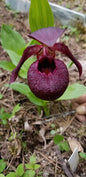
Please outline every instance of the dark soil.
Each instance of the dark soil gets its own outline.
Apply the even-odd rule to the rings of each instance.
[[[5,111],[11,113],[14,107],[18,103],[20,103],[21,109],[12,119],[8,121],[8,125],[4,126],[0,123],[0,157],[6,160],[7,166],[4,172],[5,176],[11,171],[15,171],[19,163],[28,163],[30,156],[34,153],[37,159],[37,163],[41,166],[38,172],[41,171],[43,172],[43,177],[65,177],[65,171],[62,167],[63,159],[61,163],[61,158],[65,159],[69,159],[69,158],[72,153],[72,151],[61,153],[59,154],[59,158],[57,154],[58,148],[52,143],[53,135],[49,132],[54,129],[52,128],[51,124],[55,124],[55,128],[58,133],[62,134],[67,142],[69,137],[74,138],[79,142],[82,147],[84,152],[86,152],[86,124],[83,124],[76,119],[74,114],[69,116],[64,116],[64,112],[68,112],[72,110],[71,107],[71,100],[68,101],[50,102],[48,106],[50,110],[50,114],[57,114],[61,113],[61,116],[57,119],[47,122],[43,123],[42,118],[44,115],[43,111],[39,114],[36,106],[29,101],[26,96],[5,87],[5,84],[9,83],[11,73],[0,68],[0,94],[4,95],[0,102],[0,109],[3,107]],[[0,29],[2,24],[11,24],[15,30],[16,30],[23,36],[26,42],[30,40],[27,37],[30,30],[28,23],[28,14],[16,13],[12,11],[7,8],[3,1],[0,1]],[[81,62],[85,61],[86,57],[86,34],[81,32],[78,34],[76,29],[76,32],[71,32],[71,29],[68,29],[65,35],[67,35],[69,39],[63,38],[64,42],[68,45],[75,57]],[[78,81],[83,84],[86,82],[85,75],[84,71],[80,82],[79,79],[78,74],[75,64],[69,69],[70,77],[70,83],[74,83],[74,82]],[[79,164],[74,176],[79,177],[86,177],[86,160],[80,160]],[[0,44],[0,60],[11,60]],[[70,60],[63,56],[62,56],[66,63]],[[28,121],[29,128],[26,129],[26,124]],[[43,134],[44,131],[44,136]]]

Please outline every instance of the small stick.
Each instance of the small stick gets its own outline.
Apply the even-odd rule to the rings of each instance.
[[[45,159],[50,163],[54,165],[55,166],[56,165],[54,161],[41,152],[39,150],[35,151],[37,152]]]
[[[11,160],[7,167],[4,171],[7,171],[11,165],[14,159],[14,155],[11,159]],[[16,169],[15,170],[16,172]]]
[[[42,118],[43,122],[42,120],[43,124],[44,122],[48,122],[56,119],[60,117],[63,117],[74,114],[75,113],[77,112],[75,111],[69,111],[71,112],[67,112],[59,114],[53,114]],[[43,120],[46,119],[48,120]]]

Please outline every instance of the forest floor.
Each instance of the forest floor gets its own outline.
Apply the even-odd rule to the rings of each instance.
[[[75,140],[75,144],[79,144],[82,148],[85,153],[86,151],[86,124],[79,122],[76,118],[74,114],[68,116],[64,116],[64,112],[71,112],[72,108],[71,100],[65,101],[57,101],[59,102],[53,101],[47,104],[50,111],[50,115],[55,114],[61,114],[60,117],[51,121],[43,123],[42,121],[44,116],[43,111],[39,114],[36,106],[29,101],[27,97],[11,89],[8,89],[5,85],[9,83],[11,73],[5,70],[0,69],[0,94],[4,95],[0,102],[0,110],[3,106],[5,112],[11,113],[14,107],[18,103],[20,103],[21,108],[18,112],[12,119],[8,121],[7,125],[0,124],[0,158],[6,160],[7,166],[3,173],[6,175],[11,171],[15,171],[17,167],[20,163],[28,163],[31,155],[34,154],[36,155],[37,163],[40,164],[40,168],[36,173],[42,172],[42,177],[66,177],[65,172],[63,169],[63,165],[64,160],[68,160],[72,153],[71,146],[69,151],[60,153],[57,147],[53,142],[53,138],[55,136],[51,134],[51,130],[56,130],[58,133],[63,135],[65,140],[69,142],[69,138],[71,141]],[[86,71],[85,65],[84,63],[86,59],[86,34],[81,31],[75,30],[71,26],[71,28],[67,30],[66,34],[62,40],[68,45],[72,52],[75,57],[82,63],[83,67],[83,72],[81,80],[79,82],[78,72],[74,64],[69,70],[70,83],[74,83],[77,82],[81,83],[85,85],[86,83],[86,79],[85,75]],[[8,9],[3,1],[0,1],[0,29],[2,24],[6,24],[10,25],[23,36],[26,42],[29,42],[28,36],[30,29],[28,23],[28,14],[18,13],[13,12],[13,11]],[[75,177],[86,177],[86,160],[80,159],[79,164],[74,174]],[[0,61],[11,60],[7,54],[4,50],[0,42]],[[30,128],[26,129],[25,125],[27,122]],[[66,57],[62,56],[65,61],[69,61]],[[84,9],[86,7],[83,5]],[[58,158],[58,153],[60,154]],[[62,163],[61,161],[62,158]]]

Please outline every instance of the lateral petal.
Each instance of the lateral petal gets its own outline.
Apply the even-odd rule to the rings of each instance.
[[[11,75],[10,82],[11,83],[15,81],[18,75],[18,73],[21,67],[26,60],[33,55],[34,55],[39,51],[41,46],[39,45],[32,45],[34,46],[29,46],[25,49],[21,58],[18,64],[14,70],[13,70]]]
[[[77,67],[79,72],[79,78],[81,76],[82,72],[82,67],[78,60],[74,57],[68,47],[63,43],[60,42],[53,45],[55,46],[51,47],[53,48],[51,49],[59,51],[64,54],[72,60]]]
[[[34,39],[41,43],[42,44],[44,44],[50,47],[52,47],[56,42],[59,37],[63,34],[66,29],[62,29],[55,27],[50,27],[46,28],[43,28],[34,32],[33,33],[29,35],[29,37]]]

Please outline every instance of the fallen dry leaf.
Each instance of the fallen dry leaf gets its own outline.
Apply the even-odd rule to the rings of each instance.
[[[45,127],[42,127],[39,132],[39,136],[43,139],[44,143],[44,149],[46,149],[46,141],[45,134],[46,130]]]
[[[83,148],[79,142],[76,138],[72,138],[70,137],[66,140],[68,140],[69,145],[72,152],[74,152],[75,148],[79,149],[78,150],[78,152],[83,152]]]
[[[25,121],[24,124],[24,130],[27,131],[31,132],[32,134],[33,130],[33,126],[32,126],[27,122],[29,121]]]

